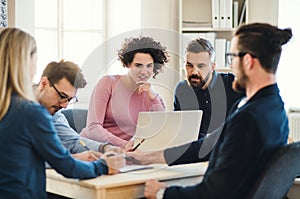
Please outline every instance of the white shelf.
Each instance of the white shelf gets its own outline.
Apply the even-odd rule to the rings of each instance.
[[[231,32],[235,30],[232,28],[220,29],[222,28],[218,29],[217,29],[209,27],[182,27],[182,32]]]

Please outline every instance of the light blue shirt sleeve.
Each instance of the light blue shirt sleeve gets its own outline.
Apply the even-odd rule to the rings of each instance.
[[[78,153],[86,151],[86,150],[78,141],[82,140],[90,150],[99,151],[99,146],[104,143],[102,143],[86,138],[82,137],[75,131],[71,128],[66,118],[61,112],[60,110],[53,115],[53,122],[58,135],[60,139],[62,144],[64,145],[66,149],[70,151],[70,153]]]

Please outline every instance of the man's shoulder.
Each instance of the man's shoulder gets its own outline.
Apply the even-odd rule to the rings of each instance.
[[[184,87],[188,86],[187,81],[185,80],[181,80],[183,81],[180,81],[177,83],[176,88],[179,87],[183,87],[184,85]]]
[[[234,75],[233,73],[218,73],[216,74],[224,80],[229,80],[233,81],[235,76]]]
[[[218,80],[219,81],[223,80],[222,81],[225,87],[232,88],[232,84],[235,78],[234,74],[230,73],[219,73],[217,74]]]
[[[187,80],[183,80],[179,82],[178,82],[175,88],[175,93],[181,92],[184,91],[188,91],[186,90],[190,91],[191,89],[192,88],[188,85]]]
[[[55,123],[60,123],[62,123],[60,122],[65,123],[67,120],[65,116],[61,111],[62,110],[58,111],[54,114],[52,118],[55,125]]]

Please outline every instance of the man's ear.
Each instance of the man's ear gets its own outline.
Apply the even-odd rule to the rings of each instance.
[[[216,62],[212,62],[211,66],[212,70],[215,70],[216,64]]]
[[[243,58],[244,66],[245,66],[247,70],[251,70],[253,67],[254,62],[253,58],[250,54],[246,54]]]
[[[42,90],[44,88],[49,84],[49,79],[48,81],[47,77],[42,77],[39,84],[40,84]]]

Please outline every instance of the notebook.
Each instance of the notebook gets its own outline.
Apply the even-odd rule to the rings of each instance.
[[[135,136],[133,138],[134,142],[134,146],[140,143],[143,138],[144,140],[137,149],[144,151],[150,151],[163,149],[189,143],[198,139],[198,137],[202,116],[203,112],[200,110],[194,110],[192,111],[180,111],[158,112],[139,112]]]

